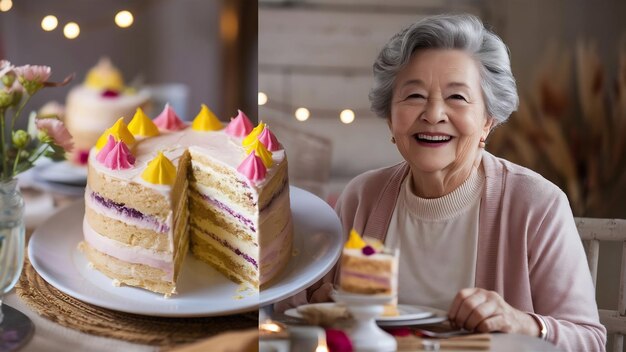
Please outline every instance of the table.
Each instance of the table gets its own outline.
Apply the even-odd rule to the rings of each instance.
[[[514,334],[494,333],[492,337],[489,351],[525,352],[537,351],[554,352],[562,351],[549,342],[534,337],[523,335]],[[320,329],[320,327],[314,326],[309,326],[311,333],[305,334],[306,328],[300,320],[286,316],[283,313],[270,313],[272,319],[284,323],[289,327],[297,327],[298,346],[305,346],[309,347],[316,344],[310,341],[302,341],[302,336],[307,335],[315,336],[314,331]],[[466,349],[468,350],[453,350],[456,351],[475,351],[477,350]],[[302,352],[307,352],[306,350],[302,349]],[[453,351],[447,349],[444,351]]]

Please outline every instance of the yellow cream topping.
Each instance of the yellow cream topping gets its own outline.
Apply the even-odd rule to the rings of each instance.
[[[124,90],[124,83],[122,75],[118,69],[114,66],[112,64],[109,59],[104,58],[100,60],[96,66],[89,70],[85,80],[85,85],[95,89],[108,89],[120,92]]]
[[[191,126],[193,130],[198,131],[215,131],[219,130],[223,128],[223,124],[221,122],[216,116],[205,104],[201,104],[201,109],[193,121]]]
[[[362,238],[358,232],[354,229],[353,228],[350,232],[348,241],[345,243],[344,248],[347,249],[360,249],[364,248],[367,244]]]
[[[257,138],[251,145],[247,147],[247,155],[254,151],[256,155],[260,158],[264,165],[267,169],[271,168],[273,165],[272,151],[271,153]]]
[[[265,128],[265,123],[261,122],[243,139],[242,144],[242,146],[247,147],[254,143]]]
[[[100,150],[107,142],[109,134],[114,137],[117,142],[121,140],[129,147],[136,142],[133,134],[129,131],[128,127],[124,121],[123,118],[119,118],[115,124],[104,132],[99,138],[95,146],[97,150]]]
[[[143,111],[141,108],[137,108],[133,118],[128,125],[128,129],[134,136],[138,136],[151,137],[159,135],[159,131],[158,128],[152,121]]]
[[[158,152],[157,156],[149,162],[146,168],[142,174],[142,179],[149,183],[163,185],[173,185],[176,179],[176,168],[173,164],[168,158],[164,156],[162,152]]]

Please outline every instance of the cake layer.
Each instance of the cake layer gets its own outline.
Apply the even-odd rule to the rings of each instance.
[[[392,256],[388,255],[383,255],[377,254],[369,256],[359,255],[352,255],[350,250],[344,250],[342,257],[341,267],[346,268],[354,268],[351,270],[356,270],[360,272],[368,273],[374,275],[380,275],[385,274],[390,275],[394,270],[394,260]],[[360,250],[356,252],[360,252]]]
[[[256,242],[256,233],[238,219],[223,211],[215,207],[211,206],[195,192],[191,192],[190,200],[190,212],[192,215],[192,221],[201,228],[206,228],[215,227],[223,229],[225,233],[238,239],[243,241]]]
[[[223,196],[229,203],[233,203],[244,209],[246,213],[251,214],[255,212],[257,208],[256,193],[246,182],[239,180],[240,176],[228,169],[217,164],[206,162],[203,164],[198,163],[197,158],[192,156],[192,183],[202,186],[206,188],[220,190]]]
[[[114,202],[135,209],[144,214],[153,216],[162,222],[166,222],[171,210],[169,195],[165,195],[153,189],[147,188],[140,184],[114,178],[99,172],[94,168],[90,161],[88,173],[88,184],[90,189],[101,196]]]
[[[127,262],[101,252],[91,246],[85,242],[81,242],[79,246],[80,250],[84,253],[90,263],[98,270],[110,278],[116,280],[124,284],[143,288],[151,291],[168,295],[176,293],[175,280],[163,279],[169,275],[164,270],[143,264]]]
[[[248,283],[258,288],[259,282],[258,271],[256,267],[257,263],[251,258],[246,258],[235,248],[226,244],[215,235],[209,234],[192,225],[190,228],[191,242],[191,251],[197,258],[207,263],[234,281],[240,283]]]
[[[358,270],[352,270],[353,267],[348,268],[343,267],[343,261],[340,273],[340,287],[343,291],[362,294],[392,294],[393,290],[392,281],[390,273],[382,275],[369,274],[365,271]]]
[[[136,246],[130,246],[101,235],[94,230],[85,219],[83,223],[83,232],[85,241],[92,247],[103,253],[116,258],[121,261],[149,266],[163,271],[166,275],[160,279],[171,281],[174,275],[174,266],[173,255],[171,252],[148,249]]]
[[[85,201],[86,207],[103,216],[120,221],[141,229],[150,230],[157,233],[166,233],[170,232],[172,225],[172,213],[170,212],[165,221],[151,215],[145,214],[139,210],[131,207],[123,203],[118,203],[99,194],[87,187],[85,191]]]
[[[90,226],[97,232],[111,239],[130,246],[137,246],[158,251],[166,251],[171,250],[170,246],[171,240],[169,232],[163,233],[159,233],[152,230],[134,226],[128,223],[107,216],[97,212],[87,205],[85,208],[85,216]]]

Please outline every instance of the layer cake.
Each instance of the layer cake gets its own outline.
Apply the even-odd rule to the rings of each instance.
[[[80,246],[93,266],[117,282],[168,295],[176,293],[176,281],[188,248],[195,257],[209,264],[235,282],[247,284],[255,288],[268,284],[286,264],[291,254],[293,231],[290,208],[286,153],[267,126],[261,123],[255,128],[242,112],[225,127],[207,107],[203,107],[190,127],[183,123],[170,107],[166,107],[153,122],[139,108],[129,126],[121,119],[103,134],[89,154],[88,183],[85,196],[84,242]]]

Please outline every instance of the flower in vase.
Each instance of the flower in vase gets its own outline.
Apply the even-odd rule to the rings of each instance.
[[[17,67],[5,60],[0,60],[0,126],[0,182],[9,180],[19,174],[33,167],[37,159],[43,156],[56,160],[61,160],[65,158],[65,153],[73,149],[72,137],[62,122],[57,119],[40,119],[32,123],[32,128],[29,118],[29,132],[15,128],[24,108],[32,96],[44,87],[64,86],[72,80],[73,75],[68,76],[61,82],[57,83],[48,81],[51,75],[51,70],[50,66],[26,65]]]
[[[29,95],[32,95],[44,86],[44,84],[49,78],[51,74],[51,69],[49,66],[35,65],[23,65],[25,66],[15,67],[14,71],[20,84],[21,84]]]
[[[46,137],[50,138],[52,143],[62,148],[67,152],[71,152],[73,148],[74,144],[72,140],[72,137],[63,122],[54,118],[45,118],[43,119],[37,119],[35,123],[38,129],[42,134],[39,140],[46,141],[44,142],[50,141]]]

